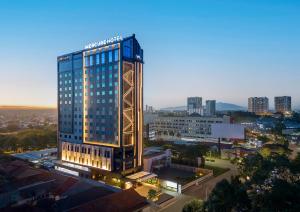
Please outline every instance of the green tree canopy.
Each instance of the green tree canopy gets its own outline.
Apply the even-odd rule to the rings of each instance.
[[[212,211],[216,212],[220,211],[229,212],[233,210],[236,211],[246,211],[251,207],[250,204],[251,204],[246,191],[244,187],[241,183],[238,178],[233,178],[231,183],[227,180],[223,180],[219,182],[213,190],[208,199],[205,203],[205,207],[208,211]]]
[[[184,212],[200,212],[204,211],[203,204],[203,202],[199,200],[195,199],[189,202],[190,203],[185,204],[182,210]]]

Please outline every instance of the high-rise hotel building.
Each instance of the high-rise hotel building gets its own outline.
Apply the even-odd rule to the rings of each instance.
[[[108,171],[110,172],[129,173],[136,171],[142,164],[143,135],[143,52],[134,34],[132,36],[124,38],[119,36],[109,39],[87,45],[83,50],[60,56],[57,59],[58,77],[58,152],[60,161],[56,167],[58,169],[71,174],[78,175],[88,174],[94,171],[104,172]]]

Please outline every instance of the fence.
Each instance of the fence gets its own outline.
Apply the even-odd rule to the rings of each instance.
[[[181,191],[183,191],[188,188],[192,186],[193,185],[198,184],[208,179],[213,176],[213,171],[208,169],[204,169],[202,168],[189,166],[177,164],[171,164],[171,168],[173,168],[186,171],[197,173],[199,172],[204,174],[204,176],[194,180],[186,184],[181,186]]]

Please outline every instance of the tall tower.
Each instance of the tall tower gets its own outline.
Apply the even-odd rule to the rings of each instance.
[[[215,116],[216,114],[216,100],[206,100],[206,105],[205,112],[207,113],[204,113],[208,116]]]
[[[202,98],[200,97],[188,97],[187,100],[187,111],[189,115],[194,114],[192,113],[201,114],[202,112]]]
[[[250,112],[258,114],[264,114],[268,112],[269,110],[269,101],[267,97],[249,97],[248,100],[248,112]]]
[[[292,111],[291,104],[291,96],[279,96],[274,98],[275,107],[275,111],[281,113],[287,113]]]
[[[69,169],[79,172],[79,175],[84,175],[79,170],[74,170],[74,167],[85,167],[84,170],[120,172],[124,174],[133,172],[139,169],[142,164],[143,138],[143,51],[134,35],[124,38],[119,36],[86,45],[83,50],[57,57],[58,65],[58,144],[62,170]]]

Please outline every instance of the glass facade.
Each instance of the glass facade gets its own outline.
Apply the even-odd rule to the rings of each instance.
[[[84,138],[86,142],[96,142],[116,145],[118,144],[119,124],[119,100],[118,96],[119,84],[119,44],[117,44],[96,50],[84,52],[84,60],[89,62],[85,62],[84,73],[84,111]],[[100,58],[101,53],[101,64],[97,62],[97,58]],[[113,52],[117,52],[114,55]]]

